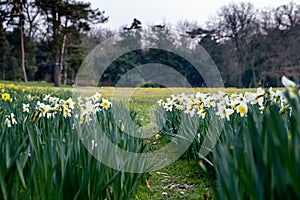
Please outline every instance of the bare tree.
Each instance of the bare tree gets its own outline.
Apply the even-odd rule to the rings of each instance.
[[[226,6],[222,7],[219,13],[219,17],[218,21],[214,23],[215,28],[218,33],[219,41],[224,42],[232,42],[235,48],[234,53],[237,59],[237,63],[236,64],[239,69],[238,78],[238,85],[242,88],[243,80],[243,74],[246,68],[246,62],[248,45],[250,41],[251,36],[256,35],[255,31],[257,28],[256,11],[251,3],[241,3],[237,4],[233,3]]]
[[[25,59],[24,40],[24,31],[25,15],[23,14],[24,10],[24,5],[28,2],[25,0],[10,0],[9,3],[12,7],[11,12],[11,21],[13,25],[14,23],[14,19],[17,18],[17,25],[19,29],[20,33],[20,37],[21,55],[21,67],[22,69],[24,82],[28,82],[27,77],[25,65]]]
[[[30,37],[32,41],[38,37],[37,35],[40,28],[39,25],[39,23],[41,23],[39,18],[41,17],[40,15],[41,11],[40,7],[36,5],[35,0],[27,0],[27,1],[26,5],[25,3],[23,8],[24,10],[24,15],[26,15],[25,19],[26,21],[26,25],[25,23],[26,29],[26,35]]]
[[[268,77],[276,80],[278,87],[280,84],[280,79],[282,75],[291,77],[296,76],[300,76],[300,58],[299,54],[300,48],[300,6],[294,3],[290,3],[285,5],[280,6],[270,11],[263,12],[262,17],[262,27],[264,35],[265,35],[264,40],[267,51],[266,56],[267,68],[262,71],[261,78],[262,80],[266,80]]]

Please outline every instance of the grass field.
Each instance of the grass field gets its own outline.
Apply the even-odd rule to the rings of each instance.
[[[270,178],[259,170],[273,169],[270,173],[280,174],[283,170],[290,177],[300,177],[300,172],[296,172],[298,160],[297,145],[300,144],[297,121],[297,113],[300,104],[295,96],[296,87],[289,81],[287,92],[291,97],[292,110],[287,100],[278,89],[196,88],[130,88],[96,87],[69,87],[56,88],[50,83],[22,83],[4,82],[0,84],[2,96],[0,108],[2,124],[1,123],[0,149],[2,149],[0,171],[0,194],[4,199],[17,198],[32,198],[49,199],[55,192],[57,198],[95,198],[101,194],[100,199],[221,199],[255,198],[260,195],[262,199],[270,197],[280,191],[285,194],[289,189],[294,198],[300,195],[292,189],[300,187],[298,179],[282,180],[273,174]],[[162,148],[178,134],[178,124],[184,116],[188,116],[186,123],[192,122],[195,116],[203,118],[199,122],[192,145],[182,157],[173,163],[161,169],[138,175],[116,171],[100,164],[86,150],[75,131],[74,125],[77,118],[86,130],[93,127],[93,120],[103,128],[103,132],[120,147],[141,153],[145,151],[154,151]],[[122,121],[114,121],[110,111],[110,103],[114,99],[125,100],[134,115],[132,116],[139,125],[148,125],[156,119],[151,113],[157,108],[159,99],[163,100],[162,106],[166,111],[166,123],[157,135],[150,138],[142,139],[127,136],[124,132],[125,120],[122,128]],[[221,134],[216,150],[205,159],[198,156],[205,137],[209,132],[210,128]],[[224,125],[222,129],[215,127],[209,127],[209,123],[221,120]],[[280,162],[274,157],[257,157],[262,152],[263,156],[278,155],[282,157]],[[75,99],[79,96],[86,97],[75,103],[71,98]],[[261,136],[261,133],[268,134],[271,129],[274,136]],[[249,192],[244,189],[253,186]],[[96,117],[91,119],[92,111]],[[267,181],[271,181],[273,185],[269,186]],[[275,123],[278,129],[272,129]],[[90,174],[99,174],[100,178]],[[96,95],[95,92],[99,92],[102,96]],[[249,152],[243,155],[238,152]],[[263,192],[257,188],[265,188]],[[94,106],[92,110],[87,106]],[[51,191],[47,190],[49,184]],[[261,141],[256,140],[261,137]]]
[[[213,189],[215,185],[215,179],[212,171],[204,172],[194,160],[190,160],[188,161],[183,159],[177,161],[168,167],[155,171],[149,173],[146,179],[143,179],[139,184],[134,199],[199,199],[205,196],[209,199],[213,199]],[[110,87],[88,88],[76,88],[68,86],[60,88],[55,88],[52,84],[36,82],[23,83],[7,82],[0,82],[1,87],[9,91],[7,87],[14,90],[19,88],[25,91],[29,94],[33,91],[46,95],[47,94],[57,95],[66,92],[70,92],[69,96],[74,92],[79,92],[87,96],[95,93],[95,91],[99,92],[104,98],[124,98],[128,100],[130,109],[136,112],[138,121],[142,125],[146,125],[154,119],[150,116],[149,111],[156,106],[159,99],[168,97],[172,94],[179,94],[183,92],[192,93],[196,91],[209,91],[204,88],[192,88],[188,89],[184,88],[174,88],[170,89],[166,88],[159,89],[155,88],[117,88]],[[164,146],[167,143],[161,139],[150,138],[146,141],[151,145],[152,150],[158,149]]]

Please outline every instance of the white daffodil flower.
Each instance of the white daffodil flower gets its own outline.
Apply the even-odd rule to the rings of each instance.
[[[110,106],[111,108],[111,105],[112,103],[106,99],[103,98],[101,103],[100,106],[107,110]]]
[[[29,104],[26,104],[22,103],[23,111],[24,112],[30,113],[29,112],[30,107]]]
[[[248,110],[247,104],[243,103],[241,103],[236,109],[237,113],[239,113],[241,117],[243,117],[247,114]]]
[[[17,121],[16,121],[14,113],[9,114],[11,115],[6,115],[5,118],[4,124],[8,126],[6,127],[9,127],[9,129],[12,125],[17,124]]]
[[[282,83],[286,89],[287,89],[290,96],[290,97],[294,98],[296,95],[296,84],[292,81],[287,78],[288,77],[283,76],[282,79]]]

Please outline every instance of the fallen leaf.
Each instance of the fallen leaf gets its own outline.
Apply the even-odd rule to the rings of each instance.
[[[146,178],[146,185],[149,190],[151,189],[151,187],[148,180]]]

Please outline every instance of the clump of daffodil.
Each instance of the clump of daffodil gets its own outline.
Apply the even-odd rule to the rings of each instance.
[[[178,110],[183,110],[185,108],[181,105],[177,105],[174,107]]]
[[[42,99],[45,101],[49,101],[49,100],[51,96],[52,95],[49,94],[45,95],[46,96]]]
[[[234,113],[234,110],[230,108],[226,108],[224,105],[220,104],[217,105],[218,111],[216,113],[217,117],[218,116],[222,119],[226,118],[229,122],[230,120],[230,115]]]
[[[9,88],[16,88],[14,84],[12,83],[8,84],[6,84],[6,87]]]
[[[164,102],[161,98],[160,100],[157,101],[159,102],[157,102],[159,106],[163,106]]]
[[[235,93],[229,95],[229,94],[219,90],[217,94],[203,93],[198,92],[195,94],[191,94],[187,95],[183,93],[178,95],[173,95],[165,100],[160,100],[157,102],[159,106],[163,106],[166,111],[181,110],[193,117],[196,112],[200,118],[205,119],[207,110],[211,111],[222,119],[225,118],[230,121],[230,115],[236,112],[242,117],[246,116],[249,106],[256,106],[260,109],[260,113],[264,113],[268,108],[269,102],[274,103],[278,105],[282,108],[282,112],[288,109],[289,105],[286,108],[287,100],[284,95],[283,91],[279,90],[273,91],[273,87],[266,90],[262,88],[257,88],[256,92]],[[295,94],[296,87],[294,82],[289,81],[285,78],[283,78],[284,85],[286,85],[292,95]]]
[[[172,103],[168,102],[169,103],[164,103],[164,107],[166,111],[172,111],[173,105]]]
[[[192,117],[193,117],[196,111],[196,108],[192,107],[194,106],[189,105],[185,111],[183,112],[187,114],[188,114]]]
[[[5,116],[5,119],[4,124],[8,126],[6,127],[11,127],[13,125],[17,124],[17,121],[16,121],[14,113],[12,113],[10,114]]]
[[[23,111],[24,112],[30,113],[29,112],[30,107],[29,104],[26,104],[22,103]]]
[[[202,109],[201,109],[196,113],[203,119],[204,119],[206,115],[206,111]]]
[[[96,113],[96,112],[100,110],[96,108],[98,108],[97,104],[96,107],[91,100],[89,100],[83,103],[82,101],[82,104],[79,104],[80,112],[80,123],[87,123],[91,121],[92,121],[92,115]]]
[[[94,103],[97,102],[99,102],[101,100],[101,96],[103,96],[97,92],[90,98],[92,99]]]
[[[1,98],[3,101],[12,101],[11,97],[9,93],[2,93]]]
[[[73,109],[74,109],[74,106],[75,104],[71,98],[70,98],[65,101],[60,101],[60,107],[62,110],[63,116],[64,118],[71,117]]]

